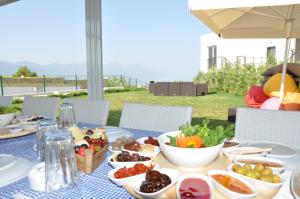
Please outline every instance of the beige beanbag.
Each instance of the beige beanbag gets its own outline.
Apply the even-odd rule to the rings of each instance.
[[[279,97],[280,90],[280,86],[282,73],[278,73],[274,75],[265,83],[265,84],[263,88],[264,93],[270,97]],[[286,74],[285,80],[284,93],[285,94],[288,92],[293,93],[298,92],[298,89],[296,84],[294,80],[290,75]]]
[[[285,95],[282,105],[283,105],[283,109],[285,110],[296,111],[300,111],[300,93],[289,93],[289,92]]]

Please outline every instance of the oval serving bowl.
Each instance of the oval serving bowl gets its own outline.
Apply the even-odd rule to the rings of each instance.
[[[251,161],[251,160],[255,161],[259,161],[268,163],[274,163],[280,165],[282,165],[282,167],[277,167],[267,166],[269,167],[274,171],[272,172],[279,174],[284,172],[285,170],[285,163],[282,161],[277,159],[266,157],[252,156],[249,156],[245,157],[238,157],[233,159],[234,164],[235,163],[242,164],[246,164],[242,162],[238,162],[241,160],[247,160]],[[247,163],[254,166],[255,166],[255,164]]]
[[[171,146],[166,144],[169,140],[168,136],[174,136],[178,135],[181,131],[171,131],[173,132],[169,132],[159,135],[158,140],[161,150],[167,159],[177,166],[189,168],[197,168],[206,166],[215,160],[219,155],[223,147],[224,142],[221,143],[215,146],[210,147],[198,148],[184,148]]]
[[[242,178],[238,175],[232,172],[221,170],[211,170],[207,172],[209,177],[213,182],[214,186],[223,194],[228,198],[241,199],[250,199],[255,197],[256,195],[256,191],[254,187],[249,182]],[[253,194],[243,194],[236,192],[230,190],[226,188],[221,184],[214,179],[213,180],[212,175],[219,175],[226,175],[235,178],[240,181],[246,185],[251,189],[252,193]]]
[[[145,173],[139,174],[137,175],[124,178],[120,178],[120,179],[114,177],[114,173],[121,168],[116,168],[110,171],[109,170],[108,176],[110,179],[112,181],[119,186],[129,185],[134,183],[136,180],[140,179],[144,179],[145,177]],[[160,168],[158,164],[154,163],[144,163],[144,165],[149,166],[153,165],[155,166],[152,168],[156,170]]]
[[[273,183],[262,181],[258,179],[251,178],[247,176],[242,175],[233,171],[232,172],[232,168],[233,164],[229,164],[227,168],[227,171],[231,172],[237,175],[251,183],[254,187],[258,188],[262,188],[266,189],[275,190],[280,189],[282,185],[284,180],[281,175],[279,175],[281,182],[279,183]]]
[[[211,199],[215,198],[213,197],[214,191],[214,187],[212,182],[210,178],[204,175],[197,173],[189,173],[187,174],[181,175],[178,180],[176,187],[176,195],[178,199],[181,199],[180,190],[181,183],[185,180],[191,178],[199,179],[207,183],[208,186],[210,190],[210,199]]]
[[[158,169],[158,171],[169,176],[171,180],[171,184],[170,184],[162,189],[156,192],[150,193],[145,193],[140,191],[140,186],[145,179],[141,179],[137,180],[137,181],[133,186],[133,188],[136,193],[144,198],[160,198],[160,196],[176,183],[180,174],[180,172],[174,169],[164,168],[160,169]]]
[[[119,154],[120,153],[116,153],[112,155],[107,158],[108,163],[111,165],[112,165],[112,167],[116,168],[125,167],[123,166],[128,167],[133,167],[135,164],[140,163],[145,164],[153,162],[154,158],[153,160],[153,157],[148,157],[151,159],[147,161],[142,161],[128,162],[130,161],[126,162],[122,162],[114,161],[112,160],[115,155]]]

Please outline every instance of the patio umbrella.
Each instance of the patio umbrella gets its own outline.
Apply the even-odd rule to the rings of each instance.
[[[223,38],[286,38],[285,50],[280,91],[280,101],[281,103],[284,95],[284,86],[290,43],[290,38],[300,38],[300,0],[208,0],[189,0],[189,6],[191,13],[199,19],[213,31]]]

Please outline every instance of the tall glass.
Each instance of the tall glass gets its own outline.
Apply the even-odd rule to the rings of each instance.
[[[45,163],[45,176],[46,186],[45,188],[46,192],[51,192],[56,191],[62,188],[76,186],[78,179],[79,181],[79,176],[73,142],[73,137],[70,132],[66,129],[62,129],[52,133],[45,133],[45,148],[46,152]]]
[[[62,128],[68,128],[74,126],[76,126],[76,123],[74,109],[72,103],[62,103],[60,106],[60,111],[59,126]]]
[[[56,121],[50,120],[42,120],[38,122],[36,136],[37,155],[37,158],[38,162],[42,162],[45,161],[45,143],[44,136],[46,132],[53,132],[57,130],[58,128]]]

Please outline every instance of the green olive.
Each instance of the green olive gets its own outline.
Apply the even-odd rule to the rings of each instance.
[[[244,175],[248,172],[247,168],[243,167],[239,168],[238,168],[236,172],[242,175]]]
[[[254,171],[257,178],[260,178],[261,174],[259,171],[255,170]]]
[[[241,165],[237,164],[234,164],[232,167],[232,171],[237,172],[237,170],[241,168]]]
[[[260,174],[265,176],[273,174],[272,168],[271,170],[269,167],[265,167],[261,172],[262,173]]]
[[[261,163],[259,163],[255,165],[254,170],[261,172],[264,168],[263,164]]]
[[[275,174],[272,175],[273,178],[273,182],[276,183],[280,183],[281,181],[281,179],[279,175]]]
[[[244,175],[251,178],[257,179],[257,176],[255,171],[249,171]]]
[[[251,165],[250,164],[246,164],[242,167],[245,168],[246,168],[247,171],[251,171],[252,169]]]
[[[273,180],[273,176],[271,175],[262,175],[259,179],[262,181],[271,183],[275,182]]]

